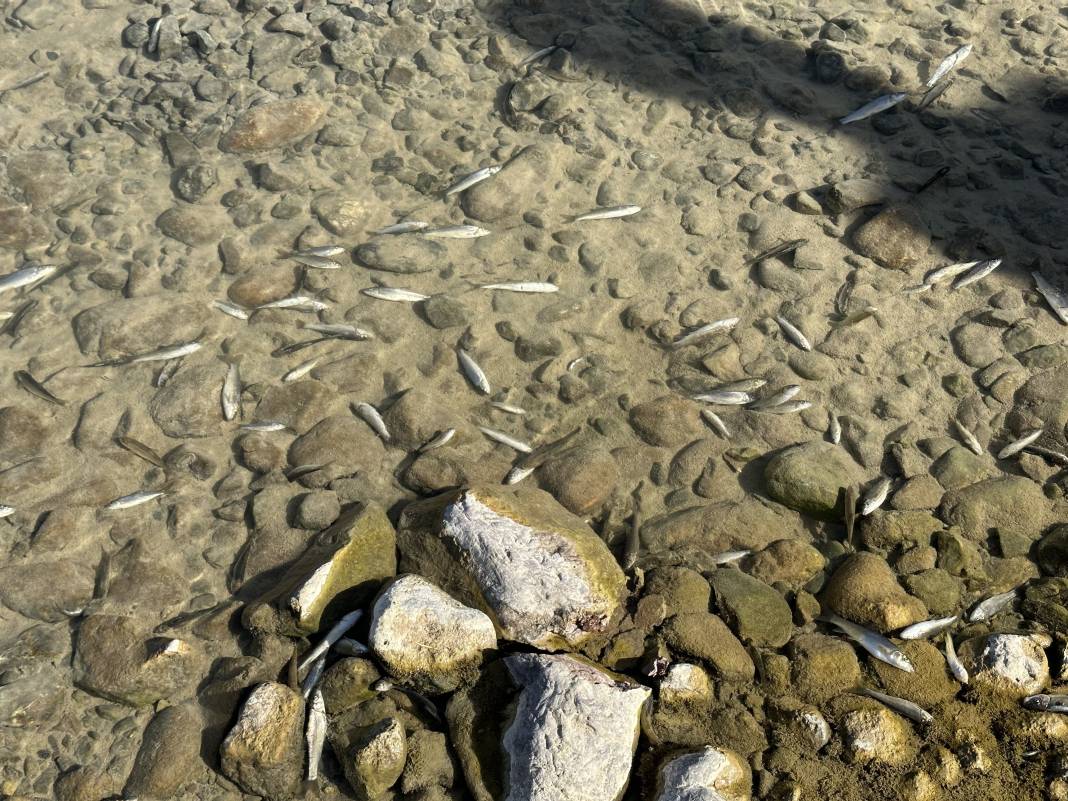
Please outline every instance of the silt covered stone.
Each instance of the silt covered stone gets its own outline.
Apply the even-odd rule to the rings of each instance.
[[[220,751],[222,772],[250,794],[262,796],[269,801],[284,801],[296,794],[301,780],[303,761],[304,704],[300,694],[281,684],[266,682],[256,687],[243,705],[236,723],[222,743]]]

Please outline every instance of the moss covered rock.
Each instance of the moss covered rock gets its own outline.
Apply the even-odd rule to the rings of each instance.
[[[864,478],[860,466],[841,448],[824,442],[811,442],[788,448],[776,454],[767,464],[764,475],[768,492],[774,499],[797,511],[815,518],[830,520],[840,519],[843,512],[839,497],[842,488],[861,484]]]

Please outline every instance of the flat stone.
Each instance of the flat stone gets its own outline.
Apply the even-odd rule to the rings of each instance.
[[[828,209],[831,213],[838,214],[847,213],[864,207],[881,204],[894,192],[893,187],[884,182],[862,178],[837,182],[830,187],[827,192],[825,202]]]
[[[124,788],[124,794],[129,797],[172,798],[185,782],[193,778],[201,765],[199,745],[204,724],[196,708],[190,704],[165,707],[153,717],[146,728],[132,770]]]
[[[11,563],[0,569],[0,601],[6,607],[28,618],[49,622],[58,622],[68,620],[70,611],[81,609],[87,605],[93,597],[94,573],[92,566],[79,559],[57,559],[49,561]]]
[[[244,153],[274,149],[297,141],[317,130],[326,110],[321,102],[305,97],[264,103],[243,113],[219,141],[219,148],[225,151],[235,153]]]
[[[339,192],[331,192],[316,196],[312,202],[311,209],[325,229],[337,235],[349,238],[363,236],[369,227],[369,222],[376,210],[366,194],[347,194]]]
[[[281,422],[298,431],[304,431],[327,415],[336,398],[336,394],[325,385],[315,380],[301,380],[272,387],[267,390],[256,409],[254,420]]]
[[[857,229],[853,236],[854,245],[859,253],[888,268],[904,270],[925,256],[931,243],[930,234],[925,223],[916,211],[907,206],[891,206],[881,211]]]
[[[535,145],[526,148],[511,159],[497,175],[461,192],[460,201],[464,212],[473,219],[488,223],[494,223],[510,217],[517,217],[527,210],[529,204],[514,190],[516,186],[535,185],[540,178],[554,169],[554,152],[546,145]]]
[[[895,575],[885,560],[875,554],[862,552],[848,557],[828,580],[822,598],[823,604],[841,617],[880,632],[889,632],[927,618],[927,610],[922,601],[907,594],[899,585]]]
[[[630,424],[640,438],[650,445],[672,447],[677,447],[693,441],[705,433],[706,429],[701,421],[699,404],[674,395],[668,395],[634,406],[629,413]]]
[[[615,489],[620,477],[616,462],[609,453],[600,448],[589,446],[572,449],[556,458],[550,459],[539,468],[537,475],[540,486],[551,494],[568,510],[578,515],[587,515],[602,506]]]
[[[789,606],[780,594],[763,582],[738,570],[726,568],[714,572],[710,580],[717,604],[728,623],[743,642],[754,646],[778,648],[786,644],[789,640],[793,630],[792,614]]]
[[[492,620],[481,611],[463,605],[425,579],[414,575],[406,575],[398,578],[381,593],[375,602],[368,644],[389,674],[404,684],[424,693],[434,694],[450,692],[463,684],[477,680],[484,657],[496,648],[496,636]]]
[[[1018,697],[1040,693],[1050,684],[1050,671],[1045,651],[1032,637],[1018,634],[996,634],[986,637],[978,637],[967,640],[958,647],[958,654],[969,674],[973,684],[988,691]]]
[[[222,423],[222,415],[218,397],[215,392],[205,392],[206,387],[221,387],[225,376],[225,366],[216,363],[184,368],[158,390],[149,403],[149,412],[153,420],[167,436],[175,438],[207,437],[217,433]]]
[[[6,204],[0,198],[0,248],[4,248],[17,251],[26,249],[36,244],[46,242],[49,236],[49,228],[26,207]]]
[[[227,289],[227,295],[233,302],[247,309],[252,309],[291,296],[297,287],[297,281],[301,268],[285,262],[277,262],[272,264],[258,265],[242,273]]]
[[[445,246],[433,239],[419,236],[384,236],[370,241],[357,247],[353,255],[358,262],[369,269],[399,274],[414,274],[441,270],[449,265],[448,252]]]
[[[224,227],[220,221],[226,218],[206,209],[192,206],[176,206],[165,211],[157,218],[156,223],[161,233],[191,247],[205,245],[219,241]]]
[[[845,747],[846,758],[853,763],[881,763],[894,766],[902,765],[912,760],[916,749],[913,734],[906,720],[885,707],[854,710],[846,714],[841,721],[841,734]]]
[[[839,638],[816,633],[796,635],[790,644],[791,685],[799,697],[810,703],[821,705],[856,686],[861,680],[860,665],[855,651],[849,643]]]
[[[266,682],[257,686],[244,703],[234,726],[227,735],[220,748],[221,771],[246,792],[273,801],[287,801],[297,793],[303,772],[304,752],[304,703],[301,695],[284,685],[273,682]]]
[[[103,360],[122,358],[147,352],[168,345],[196,340],[208,325],[210,312],[206,304],[181,293],[169,293],[165,295],[151,295],[130,299],[116,300],[90,307],[76,316],[72,322],[74,334],[81,352],[87,355],[94,354]]]
[[[859,485],[864,478],[861,469],[843,449],[828,443],[810,442],[781,450],[767,464],[764,474],[768,492],[772,497],[790,508],[812,517],[828,520],[840,520],[843,514],[839,497],[842,488]]]
[[[674,615],[665,623],[664,636],[672,651],[693,659],[698,659],[711,666],[716,674],[728,681],[752,681],[756,668],[746,649],[721,618],[709,612],[693,612]]]
[[[768,585],[780,582],[798,590],[826,566],[826,559],[821,552],[808,543],[794,539],[781,539],[771,543],[765,548],[752,556],[746,565],[746,572]]]
[[[946,493],[939,510],[940,516],[948,525],[959,526],[963,535],[977,542],[985,542],[992,530],[997,530],[1002,536],[1022,536],[1033,542],[1050,524],[1057,522],[1052,510],[1050,501],[1045,496],[1040,485],[1029,479],[1018,476],[1005,476],[986,480]]]

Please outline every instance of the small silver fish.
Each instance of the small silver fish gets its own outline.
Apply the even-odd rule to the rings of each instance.
[[[956,77],[953,76],[948,79],[940,83],[926,92],[915,108],[915,112],[918,113],[926,109],[940,97],[951,86],[955,83]]]
[[[891,479],[881,475],[865,492],[862,497],[860,511],[861,516],[866,516],[870,514],[880,507],[886,499],[891,486]]]
[[[692,400],[720,405],[744,405],[753,401],[753,397],[749,392],[726,390],[716,390],[691,396]]]
[[[522,67],[540,60],[546,57],[558,49],[558,45],[549,45],[530,54],[520,61],[517,65],[517,67]]]
[[[456,428],[449,428],[439,432],[427,442],[418,449],[419,454],[444,446],[456,435]]]
[[[762,378],[747,378],[718,385],[713,389],[716,391],[737,391],[750,393],[762,388],[767,385],[767,381]]]
[[[1017,439],[1009,443],[997,453],[997,459],[1007,459],[1019,453],[1038,439],[1044,433],[1044,428],[1039,428],[1027,432]]]
[[[489,230],[473,225],[461,224],[463,225],[452,225],[435,228],[429,228],[422,231],[422,236],[443,238],[464,239],[478,238],[491,234]]]
[[[951,626],[959,619],[957,615],[952,616],[932,619],[923,621],[907,626],[900,631],[897,636],[901,639],[907,640],[922,639],[939,633],[945,630]]]
[[[1060,694],[1046,694],[1041,694],[1031,695],[1022,699],[1022,703],[1025,708],[1036,711],[1044,711],[1058,713],[1064,713],[1068,712],[1068,695]]]
[[[160,370],[154,383],[157,388],[163,387],[177,371],[182,363],[182,359],[180,358],[165,363]]]
[[[972,267],[970,271],[957,278],[952,287],[955,290],[959,289],[981,280],[998,268],[1003,261],[1000,259],[990,259],[979,262]]]
[[[240,405],[240,396],[242,390],[238,364],[235,362],[230,364],[221,392],[221,403],[225,421],[232,421],[237,415]]]
[[[969,684],[969,678],[968,672],[961,662],[956,652],[951,633],[947,631],[945,634],[945,653],[948,665],[951,673],[956,680],[962,684]]]
[[[365,402],[354,403],[353,410],[358,416],[367,423],[370,428],[385,442],[390,442],[391,436],[385,423],[381,415],[376,408]]]
[[[151,464],[162,469],[165,465],[161,457],[151,448],[147,445],[129,436],[116,436],[115,441],[119,446]]]
[[[493,165],[480,169],[465,176],[453,184],[445,191],[444,196],[447,197],[465,190],[492,177],[501,171],[503,165]]]
[[[839,119],[839,124],[844,125],[863,120],[896,106],[907,97],[907,93],[893,93],[878,97],[849,114]]]
[[[304,659],[298,666],[298,671],[304,671],[326,652],[360,620],[363,615],[363,610],[357,609],[343,616],[327,633],[323,640],[307,653]]]
[[[923,285],[924,287],[929,288],[949,278],[955,277],[969,270],[979,263],[979,261],[970,261],[972,262],[955,263],[934,269],[925,275]]]
[[[594,220],[613,219],[631,216],[638,213],[642,210],[642,206],[632,205],[620,205],[595,209],[580,215],[573,218],[572,222],[577,222]]]
[[[21,269],[11,273],[0,276],[0,293],[34,284],[46,278],[57,271],[57,267],[53,265],[39,265]]]
[[[792,399],[799,393],[801,389],[800,385],[787,385],[775,393],[764,398],[755,400],[747,406],[748,409],[753,410],[769,409],[773,407],[781,405]]]
[[[524,415],[527,413],[525,409],[517,406],[502,402],[490,402],[490,405],[494,408],[505,413],[515,415]]]
[[[370,652],[370,649],[365,645],[352,638],[344,637],[337,641],[334,647],[334,651],[339,654],[344,656],[357,657],[362,656]]]
[[[731,435],[729,430],[723,421],[716,413],[709,409],[702,409],[700,413],[702,418],[724,439],[729,439]]]
[[[104,508],[109,511],[114,510],[121,510],[131,508],[151,501],[164,495],[165,493],[161,491],[141,491],[120,497],[107,504]]]
[[[931,723],[934,719],[932,715],[911,701],[882,693],[868,688],[861,688],[857,692],[878,701],[893,710],[919,723]]]
[[[684,347],[699,339],[716,332],[723,331],[730,331],[739,323],[740,318],[734,317],[719,320],[703,325],[696,329],[684,335],[672,342],[671,346],[676,349]]]
[[[795,400],[782,403],[778,405],[758,410],[762,413],[767,414],[787,414],[800,412],[812,407],[812,402],[805,400]]]
[[[914,669],[906,655],[886,637],[842,618],[835,614],[827,612],[822,615],[821,619],[837,627],[874,657],[882,661],[906,672],[912,673]]]
[[[1035,271],[1032,274],[1037,290],[1041,293],[1056,316],[1063,323],[1068,325],[1068,293],[1057,288],[1047,281],[1039,272]]]
[[[308,700],[312,692],[318,684],[325,669],[327,654],[323,653],[312,663],[308,672],[305,678],[301,684],[301,689],[304,699]]]
[[[247,423],[240,426],[240,430],[251,432],[267,433],[285,430],[289,427],[284,423],[276,421],[261,421]]]
[[[803,351],[811,351],[811,344],[802,332],[795,326],[783,317],[778,315],[774,318],[784,333],[790,341]]]
[[[931,88],[943,77],[958,65],[962,61],[969,56],[973,48],[972,44],[966,44],[957,49],[943,60],[930,76],[925,85],[927,88]]]
[[[841,425],[836,415],[830,412],[829,417],[829,437],[832,444],[840,444],[842,433]]]
[[[257,310],[274,309],[286,309],[302,311],[321,311],[328,308],[328,304],[307,296],[297,295],[270,302],[256,307]]]
[[[320,360],[317,358],[305,362],[295,367],[289,371],[281,378],[284,383],[292,382],[301,379],[309,373],[316,367]]]
[[[417,221],[405,221],[386,226],[373,232],[375,235],[397,235],[415,232],[424,230],[429,227],[429,223]]]
[[[1016,588],[1008,591],[988,597],[975,605],[968,614],[967,618],[968,622],[982,622],[990,619],[1011,606],[1016,597]]]
[[[315,269],[333,270],[341,269],[343,265],[335,260],[322,256],[294,253],[289,257],[303,265]]]
[[[290,481],[294,481],[304,476],[321,470],[327,464],[321,464],[313,463],[311,464],[305,464],[297,465],[285,472],[286,478]]]
[[[249,311],[235,304],[226,301],[218,300],[214,300],[212,304],[214,308],[236,319],[243,320],[248,320],[250,316]]]
[[[319,766],[326,741],[328,724],[322,690],[317,686],[312,693],[307,711],[306,739],[308,762],[306,776],[307,781],[316,781],[319,774]]]
[[[538,468],[530,466],[514,466],[508,473],[505,478],[503,483],[507,485],[512,485],[520,482],[532,474]]]
[[[15,507],[10,506],[2,504],[0,504],[0,519],[6,518],[12,515],[17,511]]]
[[[982,447],[975,435],[962,424],[958,419],[954,418],[952,421],[955,429],[962,441],[966,446],[970,450],[977,455],[982,455],[983,452]]]
[[[345,252],[345,248],[338,245],[321,245],[294,251],[291,255],[295,257],[308,257],[306,256],[327,258],[339,255]]]
[[[198,342],[191,342],[182,344],[164,347],[158,350],[125,359],[118,362],[127,365],[175,359],[196,352],[202,348],[202,344]]]
[[[480,288],[484,289],[508,291],[523,293],[554,293],[559,291],[559,287],[554,284],[546,282],[515,282],[511,283],[497,283],[481,285]]]
[[[457,355],[463,373],[470,383],[477,391],[487,395],[491,392],[491,386],[483,370],[467,352],[462,348],[457,348]]]
[[[384,287],[373,287],[360,290],[363,294],[376,299],[389,301],[414,303],[427,300],[430,297],[416,292],[400,288]]]
[[[349,324],[308,323],[304,325],[304,329],[332,337],[360,341],[373,339],[374,335],[370,332]]]
[[[733,550],[717,554],[711,557],[712,564],[717,565],[722,565],[734,563],[752,554],[752,550]]]
[[[1068,454],[1063,453],[1052,449],[1033,445],[1027,446],[1026,450],[1031,453],[1038,455],[1050,462],[1062,466],[1068,466]]]
[[[533,450],[530,445],[503,432],[483,426],[478,426],[479,430],[490,439],[513,449],[521,453],[527,454]]]

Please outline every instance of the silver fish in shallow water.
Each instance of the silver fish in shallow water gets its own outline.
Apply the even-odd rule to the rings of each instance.
[[[322,334],[328,337],[353,340],[358,341],[373,339],[374,335],[370,332],[350,324],[326,323],[310,323],[303,325],[304,329]]]
[[[483,426],[478,426],[479,430],[488,438],[524,454],[530,453],[534,449],[530,445],[503,432]]]
[[[937,268],[927,273],[924,278],[923,285],[929,288],[943,281],[957,276],[973,268],[980,261],[972,261],[970,262],[956,263]]]
[[[290,255],[295,256],[307,256],[327,258],[339,255],[345,252],[345,248],[338,245],[322,245],[302,249],[294,252]]]
[[[998,268],[1003,261],[1000,259],[990,259],[978,262],[966,273],[957,278],[952,287],[955,290],[959,289],[981,280]]]
[[[968,622],[982,622],[990,619],[1011,606],[1016,597],[1016,588],[1008,591],[988,597],[976,604],[968,614],[967,618]]]
[[[429,227],[429,223],[418,221],[404,221],[389,225],[372,232],[377,235],[397,235],[416,232],[424,230]]]
[[[882,476],[873,483],[864,493],[861,500],[861,505],[860,512],[861,516],[866,516],[870,514],[880,507],[886,499],[891,485],[891,481],[889,477]]]
[[[728,382],[713,387],[710,391],[736,391],[740,392],[751,393],[766,386],[768,382],[762,378],[747,378]]]
[[[286,309],[300,311],[322,311],[328,308],[328,304],[310,297],[297,295],[299,296],[292,296],[257,306],[256,310],[277,309]]]
[[[692,400],[719,405],[744,405],[753,401],[753,397],[750,393],[742,391],[720,390],[716,390],[691,396]]]
[[[313,661],[305,678],[301,684],[301,689],[304,699],[308,700],[312,692],[317,686],[322,676],[325,669],[327,654],[323,653],[317,659]]]
[[[307,710],[306,739],[308,764],[307,765],[306,779],[313,782],[317,780],[319,772],[319,766],[322,756],[326,740],[328,724],[323,694],[320,688],[316,687],[312,693]]]
[[[723,332],[730,331],[738,325],[740,318],[732,317],[715,321],[701,326],[671,342],[671,347],[676,349],[684,347],[704,337],[717,332]]]
[[[335,260],[327,257],[308,254],[292,254],[290,258],[307,267],[315,269],[332,270],[341,269],[343,265]]]
[[[870,654],[881,661],[909,673],[914,672],[914,667],[904,653],[892,642],[884,636],[842,618],[832,613],[826,612],[819,619],[834,625],[856,642]]]
[[[789,414],[803,411],[812,407],[812,402],[805,400],[791,400],[772,406],[754,410],[763,414]]]
[[[868,688],[861,688],[857,692],[880,702],[889,708],[919,723],[931,723],[934,719],[932,715],[913,702]]]
[[[642,210],[642,206],[632,205],[622,205],[618,206],[606,207],[592,210],[579,215],[573,218],[572,222],[576,222],[596,220],[614,219],[631,216],[638,213]]]
[[[237,415],[240,405],[240,397],[242,389],[238,364],[235,362],[230,364],[221,392],[221,403],[225,421],[232,421]]]
[[[14,374],[17,384],[31,394],[50,403],[61,406],[66,405],[67,401],[58,397],[27,371],[23,370],[17,370]]]
[[[282,378],[283,383],[287,383],[299,380],[312,371],[318,364],[320,360],[317,358],[305,362],[289,370]]]
[[[373,287],[360,290],[363,294],[376,299],[397,302],[403,302],[414,303],[428,300],[429,296],[405,289],[388,287]]]
[[[250,316],[249,311],[235,304],[221,300],[214,300],[211,305],[216,309],[231,317],[241,320],[248,320]]]
[[[894,93],[881,96],[862,106],[853,112],[839,119],[839,124],[844,125],[863,120],[894,107],[907,97],[907,93]]]
[[[971,54],[973,47],[970,43],[960,47],[948,56],[941,62],[928,79],[925,85],[928,88],[933,87],[937,82]]]
[[[89,366],[105,366],[128,365],[160,361],[170,361],[198,351],[203,347],[202,343],[195,342],[168,346],[154,351],[130,357],[99,362]]]
[[[322,641],[309,651],[302,662],[298,666],[298,671],[304,671],[323,655],[363,617],[363,610],[358,609],[348,613],[338,620],[325,636]]]
[[[370,651],[369,647],[352,638],[347,637],[343,637],[337,641],[334,647],[334,651],[343,656],[358,657],[368,654]]]
[[[457,356],[463,373],[473,387],[480,392],[487,395],[491,393],[491,387],[487,377],[482,369],[473,358],[462,348],[457,348]]]
[[[799,348],[804,351],[811,351],[812,348],[810,343],[801,330],[781,316],[778,315],[774,318],[788,339]]]
[[[702,418],[724,439],[729,439],[731,435],[729,430],[723,421],[716,413],[709,409],[702,409],[700,413]]]
[[[1068,695],[1062,694],[1044,694],[1031,695],[1022,699],[1022,703],[1025,708],[1036,711],[1043,711],[1059,713],[1068,713]]]
[[[964,443],[971,451],[977,455],[982,455],[983,452],[982,447],[975,435],[961,423],[958,419],[954,418],[952,421],[956,431]]]
[[[512,485],[518,483],[531,475],[537,468],[526,466],[514,466],[509,472],[504,479],[503,483],[507,485]]]
[[[921,639],[940,633],[950,627],[959,619],[957,615],[952,616],[926,620],[907,626],[900,631],[897,636],[902,639],[908,640]]]
[[[722,552],[711,557],[712,564],[717,565],[724,565],[736,562],[752,554],[751,550],[742,549]]]
[[[840,444],[842,433],[841,425],[836,415],[830,412],[829,417],[829,428],[828,430],[829,438],[832,444]]]
[[[422,236],[432,237],[460,239],[466,239],[479,238],[491,234],[491,231],[475,225],[462,224],[423,229]]]
[[[438,433],[418,449],[419,454],[444,446],[456,435],[456,428],[448,428]]]
[[[1068,293],[1059,289],[1048,281],[1039,272],[1035,271],[1031,273],[1035,282],[1036,288],[1045,299],[1057,318],[1063,323],[1068,325]]]
[[[370,404],[365,402],[360,402],[353,405],[353,411],[385,442],[390,442],[391,436],[384,420],[378,410]]]
[[[12,515],[17,511],[16,508],[8,505],[0,504],[0,519],[6,518]]]
[[[443,194],[447,197],[465,190],[492,177],[501,171],[503,165],[492,165],[487,167],[482,168],[463,177],[454,183]]]
[[[0,293],[24,287],[39,282],[56,272],[57,267],[53,265],[40,265],[25,268],[0,276]]]
[[[502,402],[490,402],[490,404],[493,408],[504,413],[515,415],[526,415],[526,410],[521,407]]]
[[[247,423],[240,426],[241,430],[250,432],[267,433],[280,431],[288,429],[287,424],[277,421],[260,421]]]
[[[1000,450],[997,455],[997,459],[1006,459],[1018,454],[1038,439],[1044,433],[1044,428],[1039,428],[1027,432],[1017,439],[1009,443]]]
[[[951,633],[947,631],[945,634],[945,652],[947,663],[951,673],[957,681],[963,684],[969,684],[969,677],[968,672],[961,662],[956,652]]]
[[[800,385],[787,385],[778,391],[763,398],[754,401],[747,406],[748,409],[753,410],[771,409],[772,407],[779,406],[794,398],[801,390]]]
[[[523,293],[554,293],[559,291],[559,287],[551,283],[545,282],[513,282],[511,283],[497,283],[481,285],[481,289],[508,291]]]
[[[116,499],[107,504],[104,508],[109,511],[126,509],[138,506],[151,501],[164,495],[164,491],[139,491]]]

